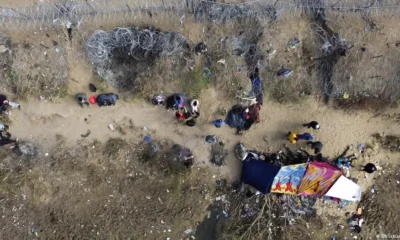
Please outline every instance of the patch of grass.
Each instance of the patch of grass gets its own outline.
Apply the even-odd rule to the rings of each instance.
[[[283,80],[279,81],[273,86],[269,88],[270,90],[270,96],[271,98],[279,103],[286,104],[299,104],[303,102],[306,98],[307,96],[311,94],[311,93],[303,91],[290,82],[290,78],[289,80]]]
[[[107,142],[105,146],[104,153],[106,155],[109,157],[117,157],[119,154],[121,149],[125,148],[128,144],[126,141],[120,138],[110,138]]]
[[[4,114],[0,114],[0,123],[9,125],[10,124],[13,122],[9,119],[9,116]]]
[[[210,79],[206,76],[209,74],[209,70],[205,69],[197,68],[196,66],[193,71],[189,72],[185,78],[181,79],[180,83],[181,85],[182,92],[183,92],[188,96],[195,98],[198,98],[200,95],[202,90],[207,88],[210,83]]]

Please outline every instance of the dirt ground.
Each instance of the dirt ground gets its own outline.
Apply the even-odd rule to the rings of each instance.
[[[315,138],[324,143],[323,154],[331,158],[337,157],[348,146],[353,145],[353,153],[359,144],[370,145],[365,154],[356,161],[356,167],[351,169],[349,176],[357,179],[363,190],[363,200],[340,209],[336,205],[316,202],[318,217],[307,224],[299,223],[291,228],[286,239],[327,239],[333,235],[349,239],[354,237],[347,228],[345,212],[354,212],[358,205],[365,209],[365,226],[360,237],[374,239],[377,234],[400,234],[398,222],[400,213],[392,212],[399,205],[393,196],[398,196],[399,186],[398,165],[399,153],[382,149],[371,135],[378,133],[383,134],[400,135],[399,121],[394,116],[400,116],[400,108],[390,108],[380,112],[338,109],[323,102],[320,94],[309,94],[294,103],[288,102],[281,104],[267,94],[260,113],[262,121],[240,136],[235,134],[236,130],[228,127],[216,128],[210,123],[215,119],[225,118],[221,110],[229,110],[237,101],[231,96],[231,82],[246,78],[244,71],[237,74],[237,68],[243,65],[244,61],[229,55],[229,67],[219,65],[214,69],[220,72],[217,82],[202,91],[199,97],[201,114],[196,126],[189,127],[176,122],[174,112],[149,104],[150,95],[163,90],[167,93],[177,91],[172,84],[167,86],[155,85],[143,94],[145,98],[132,97],[119,100],[116,106],[100,108],[95,105],[83,108],[76,104],[72,96],[79,92],[89,93],[88,84],[95,83],[102,92],[114,91],[101,82],[82,50],[83,42],[98,26],[95,18],[84,31],[75,33],[73,41],[69,42],[63,31],[39,31],[35,34],[2,28],[1,33],[8,35],[17,47],[27,42],[37,47],[40,43],[50,47],[55,40],[64,48],[63,56],[68,64],[67,89],[62,98],[46,98],[41,100],[32,96],[21,102],[21,110],[12,110],[10,129],[13,137],[34,143],[38,149],[38,155],[33,158],[19,158],[11,155],[8,148],[1,149],[1,171],[0,200],[2,229],[0,233],[1,239],[24,239],[28,238],[49,239],[179,239],[185,236],[182,231],[197,228],[208,215],[215,197],[215,181],[223,179],[233,182],[240,179],[241,165],[233,151],[234,145],[240,141],[252,149],[265,152],[278,152],[286,143],[293,151],[301,147],[308,149],[303,141],[293,145],[287,142],[285,135],[288,131],[301,132],[308,131],[301,124],[317,119],[321,126],[321,130],[311,132]],[[281,89],[292,91],[305,87],[315,88],[314,84],[304,85],[311,76],[307,71],[314,67],[311,60],[316,54],[308,20],[303,18],[301,20],[289,19],[272,24],[268,28],[259,44],[262,52],[277,50],[274,56],[266,54],[262,62],[265,72],[261,72],[269,88],[281,83]],[[191,148],[195,158],[194,166],[190,170],[176,173],[160,166],[159,162],[142,162],[140,156],[144,135],[159,141],[170,141]],[[152,24],[162,29],[180,31],[193,42],[204,40],[213,41],[224,36],[235,28],[245,30],[245,26],[231,25],[225,29],[188,22],[181,26],[175,18],[159,16],[162,21],[146,18],[140,20],[140,25]],[[340,62],[340,66],[351,65],[350,70],[368,68],[368,58],[380,54],[389,54],[395,47],[386,50],[386,44],[374,45],[374,41],[379,39],[379,34],[369,35],[363,32],[352,35],[344,28],[336,27],[338,31],[355,42],[361,38],[367,45],[360,41],[356,47],[366,46],[367,51],[363,56],[359,50],[344,62]],[[207,135],[215,135],[228,151],[226,165],[219,167],[210,162],[211,145],[204,140]],[[367,162],[373,162],[382,167],[379,172],[366,176],[357,169]],[[292,78],[282,81],[273,73],[282,66],[289,67],[295,70]],[[122,18],[102,24],[101,29],[106,29],[127,24],[127,20]],[[287,48],[287,41],[296,35],[303,41],[300,48],[293,49]],[[396,34],[384,35],[385,41],[394,46]],[[215,233],[205,233],[196,239],[213,239]],[[14,1],[0,1],[3,6],[16,6]],[[383,26],[392,24],[393,20],[387,22],[377,21]],[[365,23],[359,19],[357,27],[362,29]],[[346,226],[343,230],[336,230],[338,223]],[[388,58],[386,63],[395,64],[393,58]],[[371,187],[377,190],[377,194],[371,194]],[[170,76],[161,72],[159,78]],[[372,63],[372,71],[376,70],[376,63]],[[8,88],[3,90],[13,98]],[[216,222],[209,219],[211,228]],[[26,6],[26,0],[17,3]],[[31,56],[30,61],[34,61],[36,56]],[[110,124],[117,130],[111,131]],[[37,56],[38,63],[43,56]],[[91,131],[87,137],[81,136]],[[202,61],[200,56],[195,61]],[[46,51],[56,51],[52,48]]]

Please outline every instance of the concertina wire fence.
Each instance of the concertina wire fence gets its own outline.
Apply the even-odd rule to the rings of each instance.
[[[98,0],[75,2],[77,1],[64,1],[60,0],[59,2],[33,5],[28,7],[0,7],[0,28],[45,29],[51,27],[65,26],[68,21],[78,28],[85,24],[86,20],[93,18],[97,19],[101,25],[105,20],[110,20],[110,15],[117,15],[126,14],[127,17],[135,17],[148,16],[149,14],[167,13],[181,19],[185,14],[193,16],[197,20],[209,20],[217,24],[240,18],[253,17],[277,17],[286,11],[290,11],[291,15],[301,14],[305,9],[322,9],[340,12],[348,12],[377,11],[389,14],[400,13],[400,2],[395,0],[287,0],[283,1],[277,0],[261,0],[251,1],[244,3],[217,3],[213,1],[196,0]]]

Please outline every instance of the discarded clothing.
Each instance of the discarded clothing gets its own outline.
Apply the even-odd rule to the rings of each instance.
[[[205,141],[209,143],[215,143],[217,140],[215,135],[208,135],[207,137],[206,135]]]
[[[270,192],[271,188],[273,182],[275,177],[279,171],[281,167],[280,165],[274,165],[261,160],[257,160],[253,157],[250,157],[243,161],[242,173],[241,178],[244,183],[249,185],[253,187],[262,193],[266,194]]]
[[[97,90],[96,86],[94,84],[90,83],[89,86],[90,91],[92,92],[96,92]]]
[[[120,97],[116,94],[112,93],[107,93],[109,94],[101,94],[97,96],[97,102],[100,107],[103,106],[114,106],[119,98]]]
[[[152,104],[155,105],[164,105],[165,100],[165,96],[161,94],[157,94],[153,96],[152,100]]]
[[[278,76],[286,78],[292,74],[293,72],[293,70],[289,69],[281,68],[283,69],[280,69],[277,73]]]
[[[9,144],[17,142],[15,140],[7,139],[0,139],[0,146],[6,145]]]
[[[188,120],[186,123],[186,125],[192,127],[196,125],[196,124],[195,120],[191,119],[192,120]]]
[[[261,81],[262,80],[258,77],[254,77],[256,78],[250,78],[250,79],[252,83],[252,89],[249,95],[252,96],[256,97],[256,100],[258,104],[262,105],[263,103],[263,87]]]
[[[216,120],[215,120],[212,122],[217,128],[221,128],[225,123],[222,119],[218,119]]]
[[[226,117],[225,121],[230,127],[235,128],[243,129],[246,121],[241,115],[243,109],[241,105],[236,105],[232,107],[232,108],[228,113],[227,117]]]

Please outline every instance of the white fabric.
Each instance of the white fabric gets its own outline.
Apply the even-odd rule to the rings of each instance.
[[[0,124],[0,131],[4,130],[5,128],[6,127],[2,124]]]
[[[193,100],[192,99],[190,103],[192,111],[193,112],[198,112],[199,102],[198,100],[194,99]],[[195,107],[194,104],[196,101],[197,103],[197,104]]]
[[[18,108],[19,106],[19,104],[14,102],[11,102],[7,100],[3,101],[4,104],[8,104],[11,108]]]
[[[361,200],[361,187],[357,184],[355,183],[351,180],[342,175],[339,178],[325,195],[328,196],[350,201],[357,201]]]

